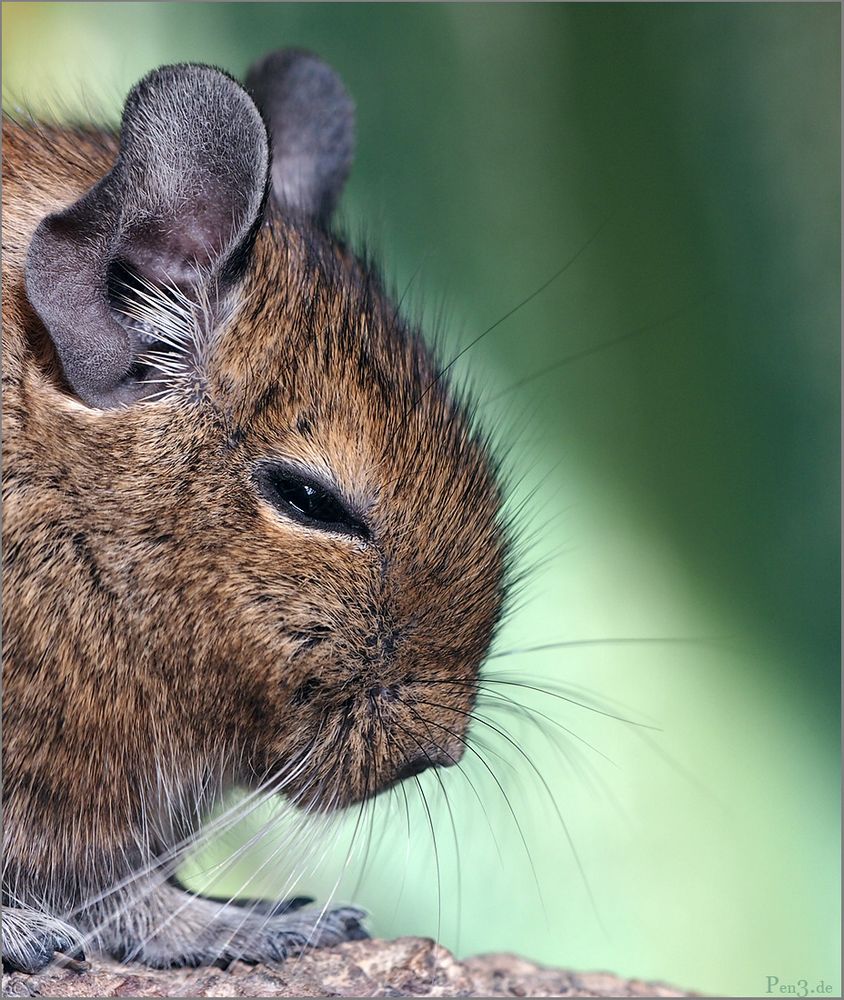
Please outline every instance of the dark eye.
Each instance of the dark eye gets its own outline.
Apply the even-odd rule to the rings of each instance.
[[[337,531],[365,538],[369,538],[369,532],[362,520],[329,486],[298,471],[283,466],[260,465],[254,475],[255,482],[261,495],[278,509],[301,523],[317,528]]]

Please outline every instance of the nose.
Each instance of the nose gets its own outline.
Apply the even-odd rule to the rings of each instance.
[[[459,755],[451,754],[440,748],[434,748],[426,750],[421,747],[407,755],[407,759],[395,770],[394,781],[401,781],[417,775],[434,766],[449,766],[457,762]]]

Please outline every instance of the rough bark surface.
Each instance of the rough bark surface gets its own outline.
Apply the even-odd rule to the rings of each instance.
[[[16,973],[3,976],[3,996],[84,997],[320,997],[391,997],[400,996],[431,997],[477,996],[482,997],[674,997],[691,995],[661,984],[621,979],[607,973],[579,973],[540,966],[515,956],[504,954],[485,955],[460,961],[428,938],[403,938],[392,941],[369,940],[345,944],[329,950],[314,952],[276,966],[250,966],[237,962],[226,970],[215,969],[155,971],[140,967],[128,967],[96,958],[88,971],[52,968],[35,977]]]

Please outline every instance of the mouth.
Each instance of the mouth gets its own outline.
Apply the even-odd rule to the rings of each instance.
[[[455,738],[442,746],[419,742],[411,750],[397,746],[384,731],[376,733],[371,730],[363,734],[359,732],[347,734],[350,738],[344,752],[333,754],[333,748],[340,749],[332,740],[307,767],[307,754],[299,753],[300,765],[292,767],[282,759],[277,760],[276,774],[283,775],[285,771],[294,777],[281,791],[295,807],[311,813],[331,814],[372,799],[406,781],[416,780],[429,769],[450,767],[459,764],[464,752],[464,738]]]
[[[427,751],[420,751],[414,756],[406,760],[397,767],[392,775],[375,794],[388,790],[407,780],[417,777],[424,772],[432,768],[450,767],[459,763],[463,750],[462,744],[457,754],[452,754],[445,750],[438,748]]]
[[[468,725],[473,705],[461,686],[458,696],[447,680],[440,691],[433,680],[417,682],[357,675],[354,684],[333,685],[311,673],[288,696],[293,715],[288,714],[285,728],[289,736],[273,746],[271,771],[278,776],[279,789],[294,806],[315,813],[332,813],[372,799],[406,781],[416,781],[428,770],[459,765],[466,749]]]

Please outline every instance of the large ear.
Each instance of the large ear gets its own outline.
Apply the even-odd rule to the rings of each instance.
[[[271,53],[254,65],[248,74],[246,84],[268,125],[272,146],[272,186],[274,198],[282,209],[308,215],[324,223],[337,202],[351,165],[354,151],[355,119],[354,105],[338,74],[314,55],[303,50],[287,49]]]
[[[146,344],[142,329],[123,318],[113,303],[114,279],[135,281],[142,288],[168,288],[173,301],[210,304],[242,268],[259,227],[268,184],[269,154],[266,128],[253,102],[238,83],[219,70],[198,64],[163,67],[149,74],[129,93],[123,113],[119,153],[112,170],[74,205],[43,220],[34,234],[27,259],[26,282],[28,297],[52,337],[69,385],[85,401],[98,406],[115,406],[145,394],[134,363]]]

